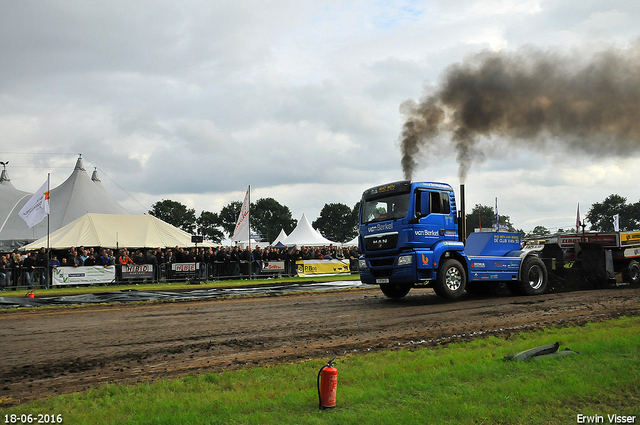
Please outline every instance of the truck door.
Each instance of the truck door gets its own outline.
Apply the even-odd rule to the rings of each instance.
[[[424,242],[428,246],[439,240],[448,239],[447,234],[447,230],[451,230],[453,222],[451,215],[451,211],[449,197],[448,193],[419,189],[415,191],[416,201],[415,203],[416,207],[415,215],[418,220],[418,225],[415,229],[414,240]]]

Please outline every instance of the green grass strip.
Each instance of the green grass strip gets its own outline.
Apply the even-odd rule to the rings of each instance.
[[[400,350],[342,356],[337,358],[338,378],[337,409],[319,411],[315,377],[324,360],[305,361],[300,363],[191,376],[182,379],[135,386],[106,386],[83,393],[65,395],[10,408],[3,414],[61,414],[65,424],[568,424],[577,423],[578,415],[601,415],[608,424],[607,414],[636,415],[634,423],[640,423],[640,317],[624,317],[619,319],[573,327],[525,332],[506,339],[494,337],[430,348],[414,345]],[[512,362],[502,360],[507,355],[556,341],[582,354],[536,361]]]

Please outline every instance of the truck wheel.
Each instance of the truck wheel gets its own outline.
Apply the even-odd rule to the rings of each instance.
[[[521,269],[519,288],[521,293],[527,295],[536,295],[543,294],[547,287],[548,282],[547,271],[543,261],[537,257],[533,256],[529,256],[524,259]]]
[[[381,290],[387,298],[398,299],[405,297],[409,292],[411,288],[411,285],[405,284],[391,284],[389,285],[380,285]]]
[[[448,259],[443,263],[438,272],[437,278],[434,284],[433,288],[436,294],[444,298],[451,299],[459,298],[465,290],[466,282],[466,274],[464,269],[460,262],[454,259]]]
[[[640,282],[640,263],[634,260],[631,260],[626,268],[623,272],[623,277],[626,282],[633,286],[637,286]]]

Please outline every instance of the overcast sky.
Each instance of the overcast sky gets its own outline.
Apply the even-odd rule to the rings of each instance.
[[[13,185],[20,190],[35,192],[50,171],[54,188],[68,177],[80,152],[89,173],[96,167],[107,190],[131,213],[145,213],[157,200],[173,199],[195,209],[217,212],[229,202],[242,199],[249,184],[252,200],[270,196],[290,208],[296,220],[304,213],[313,222],[325,203],[341,202],[353,207],[367,187],[402,179],[400,135],[405,118],[400,107],[407,99],[417,102],[435,89],[451,65],[459,64],[483,51],[514,53],[528,47],[564,54],[585,55],[604,49],[630,49],[640,38],[640,4],[637,0],[373,1],[118,1],[21,1],[0,0],[0,161],[10,161],[8,169]],[[492,205],[498,196],[500,214],[509,215],[514,226],[528,231],[537,225],[553,228],[574,226],[578,202],[583,216],[592,204],[615,192],[633,202],[640,200],[637,170],[640,150],[630,148],[625,155],[590,155],[561,147],[532,150],[489,138],[478,144],[483,157],[472,162],[466,179],[467,213],[474,204]],[[421,152],[413,179],[448,182],[459,189],[456,154],[444,135],[437,150]]]

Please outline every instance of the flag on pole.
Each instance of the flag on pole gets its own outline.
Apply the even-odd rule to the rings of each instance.
[[[19,212],[19,216],[24,219],[30,229],[41,222],[49,213],[50,209],[49,202],[50,198],[49,193],[49,176],[47,180],[23,207]]]
[[[249,241],[250,237],[249,215],[250,195],[250,185],[247,190],[243,204],[237,220],[232,239],[233,242]]]
[[[620,231],[619,220],[619,214],[615,214],[613,217],[614,229],[615,232],[619,232]]]
[[[580,214],[579,209],[579,202],[578,205],[577,209],[576,224],[576,232],[579,232],[579,229],[582,223],[581,222]]]
[[[498,205],[497,196],[495,199],[495,222],[493,227],[495,231],[499,231],[500,229],[499,217],[498,210]]]

